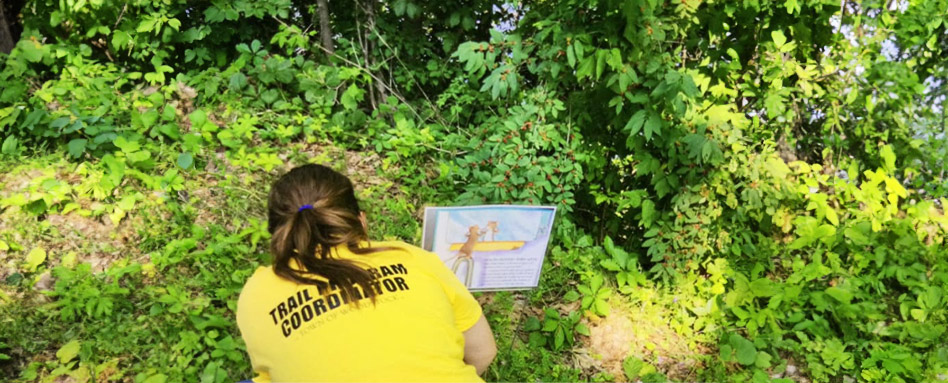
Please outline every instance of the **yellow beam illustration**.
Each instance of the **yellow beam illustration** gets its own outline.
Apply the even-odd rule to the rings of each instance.
[[[490,242],[477,242],[474,246],[473,251],[482,252],[513,250],[518,249],[524,245],[525,241],[492,241]],[[453,243],[448,249],[452,251],[458,251],[465,243]]]

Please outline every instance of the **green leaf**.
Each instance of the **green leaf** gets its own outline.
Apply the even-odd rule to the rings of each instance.
[[[579,67],[576,71],[576,75],[577,79],[582,79],[587,77],[591,78],[596,65],[596,59],[592,56],[588,56],[583,59],[579,65]]]
[[[871,223],[867,222],[858,222],[850,227],[844,228],[844,235],[852,241],[856,245],[862,246],[867,244],[871,241],[868,235],[871,233]]]
[[[624,130],[628,132],[629,135],[636,135],[640,131],[644,124],[647,114],[646,110],[642,109],[635,113],[629,120],[625,126]]]
[[[495,80],[491,82],[491,95],[492,99],[497,99],[500,95],[502,90],[503,84],[499,79],[499,77],[491,76]]]
[[[741,336],[732,333],[729,339],[729,343],[736,351],[736,358],[739,363],[746,366],[754,364],[757,359],[757,350],[753,343]]]
[[[9,155],[13,155],[17,153],[19,141],[15,136],[9,134],[4,140],[2,146],[0,146],[0,153]]]
[[[590,283],[590,290],[593,292],[598,292],[599,290],[602,286],[604,282],[604,280],[602,276],[598,274],[596,274],[591,278]]]
[[[822,224],[817,227],[814,231],[814,236],[819,239],[823,240],[824,242],[829,243],[834,237],[836,233],[836,228],[829,224]]]
[[[59,360],[61,364],[65,364],[72,360],[78,356],[81,344],[78,340],[72,340],[61,347],[56,353],[56,355]]]
[[[837,214],[835,210],[831,208],[825,210],[826,218],[833,226],[838,226],[839,224],[839,220]]]
[[[786,36],[784,34],[781,30],[776,30],[771,32],[771,36],[775,44],[775,46],[779,49],[785,45],[787,40]]]
[[[646,363],[640,359],[632,356],[628,356],[622,363],[623,370],[625,374],[628,381],[633,381],[641,375],[646,366]]]
[[[159,373],[151,376],[144,380],[142,383],[166,383],[168,377],[164,374]]]
[[[617,48],[613,48],[610,50],[610,54],[607,61],[612,70],[617,71],[623,67],[623,63],[621,51]],[[628,70],[630,71],[633,69],[629,68]],[[635,72],[631,72],[633,76]]]
[[[593,293],[593,291],[587,286],[583,285],[579,285],[578,287],[577,285],[577,289],[581,294],[586,295],[592,295]]]
[[[554,331],[557,327],[558,324],[556,320],[551,319],[547,319],[543,321],[543,325],[542,326],[541,331],[546,332],[550,332]]]
[[[610,236],[606,236],[604,243],[604,248],[608,254],[612,257],[616,264],[623,266],[628,262],[629,254],[625,250],[615,245]],[[623,197],[628,195],[632,199],[637,199],[632,204],[632,206],[639,206],[641,203],[640,197],[635,193],[624,193]]]
[[[569,290],[563,297],[564,301],[569,302],[573,302],[579,299],[580,295],[577,291],[573,290]]]
[[[72,140],[67,144],[68,152],[73,158],[78,158],[85,152],[87,140],[78,138]]]
[[[853,298],[853,294],[847,290],[837,287],[833,286],[826,289],[825,292],[828,296],[829,295],[838,301],[844,303],[850,303]]]
[[[557,327],[554,333],[554,349],[558,350],[559,349],[563,346],[565,339],[565,335],[564,331],[562,327]]]
[[[159,118],[159,113],[154,109],[150,109],[141,115],[141,120],[143,128],[147,129],[152,127]]]
[[[172,139],[177,141],[181,138],[180,131],[177,125],[173,123],[163,124],[157,128],[159,132]]]
[[[607,56],[607,52],[604,50],[597,50],[595,56],[596,60],[595,67],[595,77],[597,80],[601,77],[606,65],[607,60],[608,60]]]
[[[59,11],[54,11],[50,13],[50,18],[49,20],[50,26],[56,27],[57,26],[62,22],[63,17],[63,13]]]
[[[75,251],[70,251],[61,259],[60,264],[61,265],[70,268],[76,265],[76,259],[77,255]]]
[[[191,153],[183,152],[178,155],[177,160],[177,165],[183,169],[190,169],[193,164],[193,157]]]
[[[641,218],[640,223],[646,228],[651,227],[652,223],[656,217],[655,216],[656,211],[654,202],[650,200],[643,200],[641,208]]]
[[[44,53],[43,46],[39,43],[35,41],[29,40],[24,38],[17,43],[17,47],[22,55],[27,61],[32,62],[38,62],[42,60]]]
[[[594,303],[594,310],[597,315],[603,316],[607,316],[610,312],[610,307],[609,303],[605,300],[601,299],[596,299]]]
[[[883,159],[884,169],[887,173],[892,174],[896,171],[895,164],[896,157],[891,145],[886,144],[882,147],[880,151],[880,155]]]
[[[654,112],[650,112],[647,120],[644,125],[645,129],[645,134],[646,140],[651,140],[652,134],[660,135],[661,131],[662,123],[661,117],[658,113]]]
[[[779,290],[774,285],[773,281],[767,278],[760,278],[750,283],[751,292],[758,297],[769,297],[775,295]]]
[[[771,92],[764,98],[764,103],[768,117],[772,118],[776,118],[780,116],[785,112],[784,99],[782,95],[776,92]]]
[[[393,4],[393,9],[395,12],[396,16],[401,16],[405,13],[407,5],[407,1],[403,0],[396,0]]]
[[[530,332],[528,340],[528,344],[532,347],[543,347],[546,343],[546,337],[542,333],[538,332]]]
[[[354,84],[350,84],[350,85],[343,94],[340,101],[344,108],[348,110],[353,110],[358,107],[358,103],[363,100],[365,91],[361,89]]]
[[[273,104],[277,100],[278,100],[280,96],[280,92],[275,89],[269,89],[261,94],[260,98],[264,103],[268,105]]]
[[[127,140],[124,136],[118,136],[112,143],[127,155],[138,151],[141,147],[137,140],[131,141]]]
[[[150,18],[152,19],[144,19],[141,21],[135,31],[141,33],[148,32],[153,30],[158,19]]]
[[[577,324],[575,328],[576,332],[582,335],[588,336],[592,336],[591,335],[589,328],[584,324],[581,323]]]
[[[785,8],[786,8],[788,13],[792,14],[797,13],[799,14],[801,10],[801,7],[798,1],[799,0],[786,0],[784,4]]]
[[[228,88],[233,91],[237,91],[243,89],[248,83],[247,77],[239,72],[232,75],[229,79]]]
[[[26,257],[26,263],[25,268],[27,272],[31,272],[35,271],[37,267],[45,261],[47,257],[47,253],[43,248],[39,247],[35,247],[30,251]]]
[[[206,112],[202,109],[195,109],[189,116],[189,120],[193,128],[199,129],[208,122],[207,116]]]
[[[67,125],[70,121],[70,117],[60,117],[50,122],[49,126],[54,129],[60,129]]]
[[[608,260],[604,260],[600,261],[601,266],[606,269],[613,272],[622,270],[622,267],[612,259],[606,259]]]
[[[537,331],[541,329],[541,322],[535,317],[530,316],[532,317],[528,317],[524,325],[524,330],[527,331]]]
[[[518,92],[519,88],[518,75],[514,72],[512,72],[507,75],[507,80],[508,94],[515,94]]]
[[[719,355],[722,361],[727,362],[731,361],[734,352],[733,347],[728,344],[721,344],[719,347]]]
[[[166,106],[162,111],[161,115],[161,119],[164,121],[172,121],[174,120],[176,116],[175,112],[175,108],[174,108],[170,106]]]
[[[114,48],[120,50],[126,48],[126,44],[130,41],[130,35],[126,32],[122,30],[115,30],[112,34],[111,42]]]
[[[219,367],[216,362],[209,362],[201,374],[201,383],[216,383],[216,378],[218,373]],[[258,42],[255,39],[254,42]]]
[[[771,359],[772,359],[771,355],[765,352],[758,352],[755,362],[755,366],[762,369],[768,369],[771,365]]]

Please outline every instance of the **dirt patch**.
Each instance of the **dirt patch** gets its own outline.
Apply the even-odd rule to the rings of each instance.
[[[579,355],[591,355],[594,360],[593,367],[599,370],[607,371],[614,375],[618,381],[626,381],[622,365],[626,357],[636,357],[653,365],[673,381],[686,381],[694,378],[694,373],[698,367],[695,357],[698,353],[688,347],[688,342],[678,334],[658,315],[646,311],[641,306],[626,310],[616,309],[605,318],[591,319],[589,325],[590,337],[583,337],[583,347],[578,351]]]
[[[779,373],[771,374],[771,378],[786,378],[791,380],[797,383],[810,383],[810,381],[803,373],[802,369],[798,367],[798,363],[790,356],[786,355],[783,355],[783,358],[788,362],[783,372]],[[843,381],[847,381],[845,377]]]
[[[586,346],[595,359],[599,360],[601,369],[608,371],[618,378],[624,376],[622,365],[623,360],[629,355],[633,348],[633,344],[640,338],[632,321],[628,316],[616,312],[589,327],[590,331]]]
[[[316,142],[312,143],[302,142],[300,143],[291,145],[290,149],[280,154],[279,158],[284,161],[285,165],[281,168],[276,169],[278,174],[282,174],[296,167],[314,163],[328,166],[337,171],[347,174],[347,169],[345,166],[345,150],[334,146],[330,143]]]
[[[8,172],[0,173],[0,186],[2,186],[2,190],[0,190],[0,198],[5,198],[17,193],[19,193],[28,188],[30,184],[34,179],[50,175],[50,174],[35,168],[24,169],[24,167],[18,167]]]
[[[382,161],[379,155],[373,152],[366,153],[354,151],[347,151],[345,154],[345,159],[347,174],[353,182],[361,188],[372,186],[379,186],[386,185],[390,189],[394,182],[379,175],[379,170],[383,166]]]
[[[219,185],[218,180],[214,177],[206,176],[197,183],[199,186],[178,192],[178,198],[191,204],[196,208],[196,216],[193,222],[199,226],[205,227],[213,223],[226,223],[227,221],[223,216],[227,203],[227,198],[226,194]]]
[[[300,143],[290,151],[293,155],[281,154],[280,158],[285,161],[285,166],[278,172],[282,174],[297,166],[314,163],[328,166],[350,178],[359,190],[372,186],[386,186],[390,189],[397,181],[381,176],[379,170],[383,168],[383,159],[376,152],[369,150],[360,151],[356,150],[345,150],[328,143]],[[392,168],[390,171],[394,172],[398,169]]]
[[[136,245],[140,242],[140,237],[135,228],[140,227],[143,223],[140,217],[134,215],[127,217],[114,227],[106,215],[98,218],[84,217],[77,214],[66,215],[49,215],[46,220],[57,229],[60,235],[58,239],[51,243],[49,251],[64,254],[74,250],[77,254],[77,261],[90,263],[94,272],[103,271],[116,260],[128,256],[134,256],[139,253]]]
[[[49,267],[58,265],[67,254],[74,253],[77,263],[90,263],[94,272],[103,271],[115,261],[121,258],[138,254],[137,244],[140,239],[135,227],[141,226],[141,220],[136,217],[128,217],[117,227],[111,224],[106,216],[100,218],[84,217],[77,214],[60,215],[50,214],[40,221],[10,219],[8,222],[35,226],[24,233],[22,230],[13,230],[8,227],[1,231],[8,234],[14,242],[19,244],[24,249],[15,256],[12,251],[0,256],[6,263],[4,270],[0,271],[0,277],[5,277],[17,271],[17,265],[22,261],[21,256],[38,246],[48,252],[46,263]]]
[[[291,144],[277,156],[284,163],[268,173],[255,172],[232,165],[224,153],[219,153],[207,163],[203,177],[196,187],[178,193],[178,198],[191,204],[197,209],[196,225],[205,226],[213,223],[228,224],[230,220],[225,213],[234,206],[229,206],[229,199],[246,199],[254,208],[259,207],[260,211],[253,209],[248,214],[262,217],[270,184],[276,177],[285,173],[296,167],[313,163],[325,165],[351,178],[358,193],[365,189],[380,186],[386,191],[391,189],[393,182],[379,175],[377,171],[383,164],[378,154],[355,151],[347,151],[325,142],[299,142]],[[232,174],[243,182],[225,182],[220,174]]]
[[[23,256],[33,248],[40,247],[47,252],[46,266],[58,265],[65,255],[74,252],[77,262],[89,262],[96,272],[104,270],[117,259],[138,253],[136,244],[140,239],[135,228],[141,226],[141,220],[133,215],[126,217],[118,226],[114,226],[106,214],[98,217],[83,216],[74,212],[63,215],[49,212],[36,217],[15,207],[10,207],[0,212],[0,238],[4,237],[10,242],[19,245],[21,251],[0,251],[0,259],[4,264],[0,271],[0,279],[17,272]],[[30,164],[21,166],[0,175],[0,198],[29,193],[31,186],[37,179],[51,177],[75,187],[83,181],[81,176],[64,169],[65,163],[44,164],[46,165]],[[86,198],[81,198],[75,201],[82,209],[88,209],[96,203]]]

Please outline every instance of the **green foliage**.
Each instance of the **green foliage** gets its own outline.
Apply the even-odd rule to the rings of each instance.
[[[554,204],[561,210],[569,212],[575,203],[574,193],[583,176],[582,155],[577,153],[581,140],[568,128],[546,123],[548,118],[555,118],[563,108],[562,103],[549,94],[526,94],[523,104],[509,108],[509,115],[502,118],[490,117],[480,125],[481,131],[467,140],[466,147],[471,148],[471,152],[456,160],[457,168],[454,174],[460,180],[475,182],[458,197],[462,203],[475,203],[492,202],[538,204]]]
[[[577,287],[582,296],[581,308],[590,310],[596,314],[601,316],[608,315],[610,311],[610,306],[608,299],[612,294],[612,290],[608,287],[604,285],[604,279],[602,275],[598,274],[593,274],[588,281],[588,285],[581,285]]]
[[[589,330],[584,324],[580,323],[580,311],[574,311],[565,316],[561,316],[555,309],[548,308],[544,310],[544,316],[541,318],[532,317],[528,318],[524,325],[524,330],[529,332],[529,340],[528,344],[532,347],[539,347],[548,346],[554,351],[558,351],[564,348],[564,346],[572,347],[575,342],[575,333],[590,336]]]
[[[329,6],[332,54],[322,45],[315,4],[279,0],[216,2],[135,1],[31,1],[13,19],[22,21],[23,35],[0,65],[0,240],[0,319],[0,371],[20,381],[224,382],[248,378],[249,370],[233,320],[234,301],[244,280],[267,259],[263,192],[274,176],[292,165],[326,162],[354,177],[375,238],[417,240],[420,235],[419,208],[428,205],[497,203],[555,205],[559,209],[554,239],[537,289],[525,296],[499,292],[485,310],[497,335],[500,353],[487,378],[508,381],[613,380],[620,367],[628,380],[789,381],[792,369],[814,381],[906,382],[935,380],[948,372],[948,277],[946,270],[946,81],[948,74],[947,2],[939,0],[905,2],[637,0],[515,3],[388,1]],[[578,356],[594,353],[589,328],[605,318],[635,315],[630,306],[662,315],[660,322],[686,341],[704,368],[680,377],[657,357],[631,352],[611,372]],[[70,237],[72,231],[92,235],[100,224],[108,237]]]
[[[656,370],[654,366],[639,359],[634,357],[628,357],[623,361],[622,365],[626,378],[630,381],[634,381],[639,380],[643,382],[663,383],[667,381],[667,378]]]
[[[508,292],[500,292],[495,295],[492,303],[483,308],[494,332],[498,350],[498,362],[493,363],[485,375],[485,380],[496,381],[579,381],[581,371],[565,365],[563,355],[550,350],[554,346],[556,330],[550,331],[542,331],[542,326],[536,330],[528,330],[527,323],[538,318],[529,318],[522,324],[511,319],[514,312],[514,303],[512,294]],[[578,326],[578,324],[563,317],[552,308],[548,318],[544,312],[544,320],[554,320],[557,326],[564,325]],[[532,346],[531,342],[537,342],[538,336],[544,340],[546,347]],[[518,336],[521,325],[526,333],[524,337]],[[563,329],[563,342],[568,333]]]

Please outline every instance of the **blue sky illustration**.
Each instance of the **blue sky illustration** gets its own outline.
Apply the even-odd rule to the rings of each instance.
[[[539,235],[541,228],[546,231],[553,214],[553,210],[529,208],[520,209],[514,208],[494,209],[485,207],[481,208],[450,210],[448,222],[438,223],[448,225],[448,241],[454,243],[463,242],[467,239],[466,234],[470,226],[477,225],[483,229],[489,221],[498,221],[498,230],[493,239],[497,241],[528,241],[536,239]],[[489,232],[483,239],[489,241],[491,237]]]

